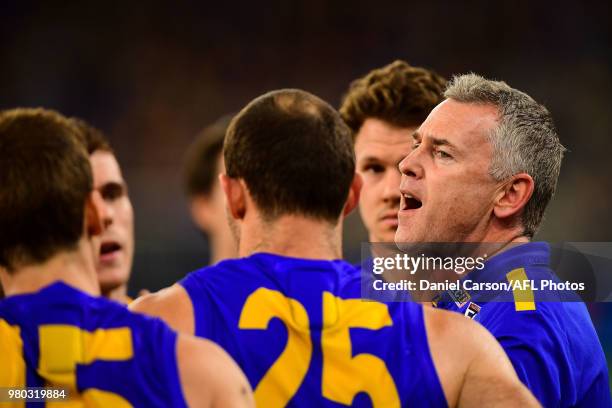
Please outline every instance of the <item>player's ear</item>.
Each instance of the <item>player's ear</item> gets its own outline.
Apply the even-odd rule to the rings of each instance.
[[[242,183],[240,179],[230,177],[225,174],[219,174],[219,180],[226,198],[226,201],[229,212],[233,218],[239,220],[244,218],[246,211],[246,186]]]
[[[100,235],[105,229],[106,225],[104,225],[106,217],[105,216],[105,206],[103,198],[97,190],[93,190],[87,198],[85,206],[85,226],[88,236],[93,236]]]
[[[532,177],[525,173],[519,173],[503,183],[496,194],[493,211],[496,217],[502,219],[506,219],[519,213],[525,206],[533,194],[534,188],[534,182]]]
[[[356,173],[350,186],[348,197],[344,207],[343,216],[347,215],[357,206],[359,202],[360,192],[363,184],[363,180],[360,174]]]

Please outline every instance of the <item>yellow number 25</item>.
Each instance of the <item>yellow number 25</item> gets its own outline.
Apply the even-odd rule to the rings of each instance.
[[[353,356],[349,328],[360,328],[376,330],[393,325],[387,306],[376,302],[365,302],[358,299],[341,299],[328,292],[323,292],[323,318],[324,326],[321,337],[321,344],[323,356],[322,395],[329,400],[349,406],[357,394],[363,392],[367,394],[375,407],[400,407],[400,401],[395,383],[383,360],[371,354],[361,353]],[[239,328],[265,330],[272,318],[278,318],[285,324],[288,334],[287,342],[283,351],[255,388],[255,398],[258,406],[273,407],[285,407],[298,390],[306,375],[312,355],[312,344],[309,325],[309,317],[303,305],[295,299],[285,297],[281,292],[264,288],[260,288],[249,296],[240,315]]]

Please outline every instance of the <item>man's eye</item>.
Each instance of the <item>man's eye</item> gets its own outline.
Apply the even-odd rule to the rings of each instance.
[[[119,198],[125,194],[125,190],[123,186],[117,183],[112,183],[106,185],[102,188],[100,192],[104,200],[110,201],[115,200]]]
[[[446,152],[442,150],[436,150],[434,153],[435,156],[442,159],[448,159],[452,158],[452,156]]]
[[[385,171],[384,166],[376,164],[371,164],[366,166],[365,165],[364,172],[378,173],[381,173]]]
[[[415,141],[412,146],[412,150],[414,150],[420,146],[421,142],[417,142]]]

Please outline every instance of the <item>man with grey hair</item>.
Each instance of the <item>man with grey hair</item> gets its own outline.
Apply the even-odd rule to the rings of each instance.
[[[462,290],[441,294],[433,306],[460,312],[479,322],[491,332],[503,346],[519,376],[544,406],[612,406],[606,360],[586,308],[582,302],[542,302],[542,292],[537,291],[542,281],[557,282],[549,266],[550,251],[547,244],[530,242],[541,222],[546,208],[555,190],[565,149],[560,143],[550,114],[546,108],[524,93],[510,87],[504,82],[491,81],[473,74],[455,77],[445,92],[446,99],[435,108],[413,135],[413,149],[399,165],[402,176],[400,188],[401,198],[396,243],[425,242],[456,242],[491,243],[484,269],[470,273],[469,279],[496,283],[509,282],[513,290],[495,294]],[[515,285],[528,281],[534,286]]]

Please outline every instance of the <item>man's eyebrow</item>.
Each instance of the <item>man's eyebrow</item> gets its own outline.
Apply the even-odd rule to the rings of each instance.
[[[456,148],[457,147],[446,139],[433,136],[430,137],[430,138],[434,146],[448,146],[452,148]]]
[[[109,181],[101,185],[100,188],[111,187],[118,187],[123,188],[127,187],[127,185],[125,181],[119,181],[111,180],[113,181]]]
[[[380,158],[373,156],[366,156],[364,157],[359,159],[359,162],[366,163],[377,163],[381,162]]]
[[[446,139],[432,135],[431,135],[427,138],[431,140],[432,145],[437,146],[449,146],[450,148],[457,149],[457,146],[456,146],[452,143]],[[412,134],[412,138],[417,141],[421,141],[422,140],[422,136],[419,132],[418,130]]]

